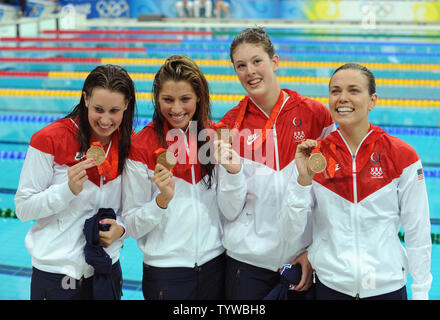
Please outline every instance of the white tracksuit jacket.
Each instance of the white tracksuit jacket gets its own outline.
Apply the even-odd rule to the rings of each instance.
[[[74,137],[77,128],[71,119],[61,119],[47,126],[34,134],[31,139],[29,148],[22,169],[18,188],[15,198],[15,202],[17,217],[23,221],[36,220],[35,224],[31,227],[25,239],[25,245],[32,257],[32,264],[35,268],[47,272],[64,274],[79,280],[83,275],[86,279],[94,274],[93,267],[87,264],[84,257],[84,247],[86,242],[83,230],[85,220],[96,214],[99,208],[113,208],[117,216],[117,223],[123,225],[120,220],[121,192],[121,175],[110,181],[105,181],[98,173],[96,167],[86,170],[90,180],[85,181],[82,191],[75,197],[68,186],[67,169],[80,161],[81,157],[79,150],[79,145]],[[122,237],[104,249],[112,259],[113,264],[118,261],[123,241],[126,235]]]
[[[322,139],[336,128],[327,108],[323,104],[300,95],[295,91],[283,89],[288,94],[288,98],[284,102],[272,128],[269,132],[266,141],[259,150],[252,151],[252,146],[258,137],[261,137],[262,129],[265,125],[268,117],[252,100],[247,97],[223,117],[222,122],[233,128],[242,104],[248,104],[244,119],[239,129],[239,135],[234,141],[233,146],[243,159],[244,169],[248,189],[244,208],[235,215],[227,218],[224,224],[224,238],[223,242],[229,256],[239,261],[270,270],[275,271],[284,264],[289,263],[297,256],[305,250],[311,242],[311,230],[295,234],[295,241],[286,242],[281,235],[281,229],[280,217],[283,203],[285,199],[288,182],[295,168],[294,159],[297,145],[306,139]]]
[[[226,215],[234,215],[243,208],[246,191],[246,183],[242,170],[236,174],[229,174],[221,165],[216,165],[212,188],[208,189],[202,182],[200,162],[187,168],[186,164],[178,163],[173,170],[173,178],[175,182],[175,189],[174,196],[166,209],[160,208],[156,203],[155,199],[160,190],[152,180],[156,163],[154,151],[161,147],[157,134],[154,130],[152,122],[135,135],[132,141],[131,151],[123,175],[123,216],[127,232],[132,237],[137,240],[138,245],[144,256],[144,263],[156,267],[189,267],[200,266],[225,252],[221,242],[222,232],[222,213]],[[181,130],[177,140],[182,144],[175,152],[177,159],[185,158],[188,152],[188,133]]]
[[[378,127],[370,125],[370,130],[353,155],[338,129],[322,142],[321,149],[329,164],[329,158],[333,157],[336,164],[334,178],[328,172],[316,174],[311,186],[304,187],[297,184],[297,172],[291,179],[289,187],[289,201],[282,219],[285,234],[288,238],[288,232],[294,230],[298,232],[305,227],[307,218],[311,216],[313,223],[313,242],[308,250],[308,258],[320,281],[332,289],[354,297],[364,298],[392,292],[405,286],[409,271],[413,281],[412,287],[412,299],[427,299],[432,279],[430,271],[431,257],[430,216],[426,189],[421,161],[413,148],[398,138],[389,135]],[[398,234],[401,227],[405,235],[405,247],[401,244]],[[336,152],[331,151],[331,144]]]

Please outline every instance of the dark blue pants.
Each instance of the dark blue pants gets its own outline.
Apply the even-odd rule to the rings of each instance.
[[[84,278],[77,280],[63,274],[45,272],[34,267],[32,272],[31,285],[31,300],[93,300],[93,276],[88,278]],[[116,287],[120,293],[119,300],[122,293],[122,273],[119,261],[112,265],[112,277]]]
[[[145,300],[215,300],[224,299],[224,280],[225,254],[221,255],[211,260],[203,265],[192,268],[178,267],[163,268],[159,267],[155,267],[143,264],[143,276],[142,287]]]
[[[276,285],[280,283],[280,276],[279,272],[258,267],[239,261],[227,256],[226,261],[225,290],[227,300],[262,300]],[[304,292],[298,292],[293,290],[288,292],[288,300],[308,300],[308,291]]]
[[[317,276],[315,278],[316,283],[315,284],[315,294],[316,300],[356,300],[356,298],[342,293],[332,289],[326,286],[320,282]],[[392,292],[380,295],[359,299],[362,300],[407,300],[406,286],[402,287],[402,288]]]

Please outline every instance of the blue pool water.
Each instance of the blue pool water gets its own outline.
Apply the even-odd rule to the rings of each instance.
[[[386,63],[392,66],[388,68],[371,68],[377,79],[397,79],[440,80],[440,69],[416,68],[419,63],[440,65],[440,44],[430,39],[385,37],[374,39],[355,37],[338,38],[336,34],[321,38],[289,34],[281,35],[283,30],[267,30],[278,34],[272,38],[281,61],[335,62],[341,64],[352,61],[364,63]],[[440,100],[439,84],[415,85],[400,85],[396,83],[381,84],[377,87],[379,98],[378,105],[370,114],[371,122],[382,127],[388,132],[404,140],[416,149],[424,165],[432,222],[431,233],[440,234],[440,108],[429,104],[399,105],[380,104],[382,99]],[[0,94],[0,166],[1,170],[0,191],[0,209],[14,208],[13,200],[25,154],[32,134],[46,125],[68,113],[77,103],[77,98]],[[0,57],[24,57],[31,58],[46,57],[83,58],[158,58],[162,59],[174,53],[186,54],[196,59],[220,61],[229,59],[229,45],[233,35],[231,27],[225,33],[206,37],[181,37],[183,42],[175,44],[124,44],[129,47],[145,47],[145,51],[136,53],[88,52],[69,52],[43,51],[33,52],[11,51],[0,52]],[[30,257],[24,246],[24,237],[34,222],[22,222],[16,219],[0,217],[0,240],[2,244],[0,251],[0,299],[29,299],[29,289],[31,269]],[[80,91],[83,83],[83,77],[0,76],[0,89],[35,89]],[[121,257],[124,279],[124,299],[141,299],[142,255],[133,239],[127,239]],[[0,61],[0,71],[46,71],[89,72],[96,66],[92,63],[43,63],[27,62],[23,63]],[[325,78],[331,75],[333,67],[306,65],[300,66],[281,67],[277,73],[279,77],[296,76],[316,78]],[[328,94],[327,83],[316,81],[300,81],[290,82],[283,80],[281,86],[295,90],[306,96],[325,98]],[[237,79],[232,80],[213,80],[209,82],[212,94],[245,94]],[[434,243],[432,254],[432,273],[434,278],[430,295],[431,299],[440,299],[440,245]],[[153,109],[149,99],[138,99],[138,125],[135,130],[139,130],[150,121]],[[235,75],[231,64],[217,64],[213,63],[200,66],[206,75]],[[159,69],[160,64],[134,64],[128,62],[121,64],[132,74],[146,73],[153,74]],[[214,120],[219,120],[225,113],[238,101],[224,100],[213,100],[212,113]],[[152,78],[135,80],[136,90],[143,93],[151,92]],[[412,64],[416,66],[408,69],[393,68],[393,64]],[[63,46],[76,46],[62,42]],[[81,45],[94,46],[93,42]],[[36,42],[28,45],[41,45]]]

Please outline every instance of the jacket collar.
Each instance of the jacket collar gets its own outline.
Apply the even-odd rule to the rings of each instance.
[[[369,130],[366,137],[362,140],[361,145],[367,145],[371,143],[373,143],[381,138],[386,132],[382,129],[381,128],[370,123]],[[331,133],[327,138],[328,141],[333,143],[337,145],[345,144],[345,142],[340,132],[339,127],[338,129]]]
[[[243,104],[247,105],[247,109],[246,112],[249,113],[258,114],[263,117],[264,115],[264,118],[268,118],[268,114],[267,116],[262,110],[249,96],[250,95],[246,95],[239,103],[239,108],[241,108]],[[292,90],[283,88],[282,90],[288,94],[288,97],[289,101],[285,103],[280,112],[282,112],[288,110],[297,106],[299,101],[300,101],[301,97],[298,93]],[[292,101],[294,102],[296,103],[292,103]]]

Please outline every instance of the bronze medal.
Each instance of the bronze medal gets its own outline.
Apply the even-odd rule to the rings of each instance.
[[[173,154],[170,152],[166,151],[161,153],[157,156],[156,164],[157,163],[159,163],[169,170],[173,169],[177,162],[177,160]]]
[[[98,166],[102,164],[104,161],[106,157],[105,151],[104,150],[101,146],[97,146],[93,145],[87,150],[86,155],[87,159],[94,159],[95,162]]]
[[[326,169],[327,163],[327,162],[325,158],[322,154],[323,153],[317,152],[319,153],[312,153],[308,160],[308,166],[311,171],[315,173],[319,173],[324,171]]]

